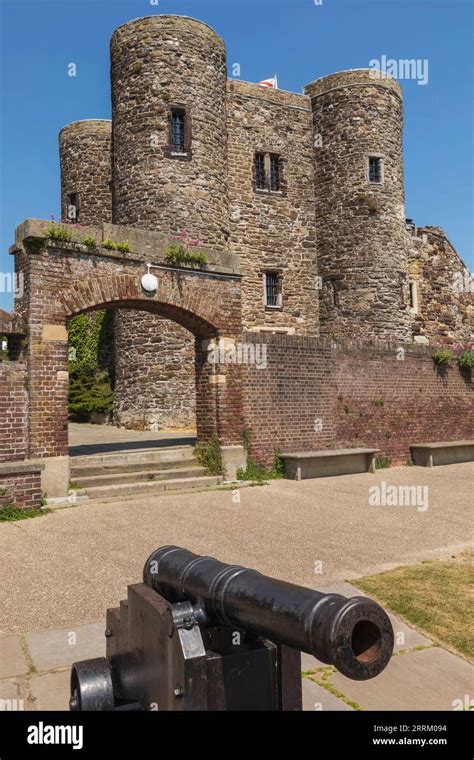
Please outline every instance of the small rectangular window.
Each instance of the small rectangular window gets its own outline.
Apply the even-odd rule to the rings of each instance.
[[[185,111],[182,109],[173,109],[171,113],[171,148],[173,153],[185,153]]]
[[[259,189],[266,189],[265,166],[265,153],[256,153],[255,158],[255,169],[256,187]]]
[[[281,279],[279,273],[274,271],[265,272],[264,280],[265,292],[265,306],[270,307],[281,307]]]
[[[418,313],[418,300],[417,283],[414,281],[409,281],[409,290],[410,310],[414,313]]]
[[[368,168],[369,182],[374,183],[382,183],[382,170],[383,162],[381,157],[369,156],[369,164]]]
[[[270,190],[275,191],[280,191],[280,156],[271,153],[270,158]]]
[[[77,223],[79,219],[78,197],[77,193],[71,193],[67,195],[67,221],[71,223]]]

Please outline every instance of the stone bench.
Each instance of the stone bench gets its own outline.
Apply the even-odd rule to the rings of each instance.
[[[295,480],[365,472],[374,472],[376,457],[380,449],[358,448],[346,449],[323,450],[293,453],[282,453],[281,457],[284,463],[286,477]]]
[[[415,465],[428,467],[465,462],[474,461],[474,440],[455,441],[414,444],[410,446],[412,459]]]

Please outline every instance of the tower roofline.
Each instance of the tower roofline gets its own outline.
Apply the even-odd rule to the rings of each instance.
[[[148,19],[179,19],[191,21],[206,27],[216,35],[222,42],[225,46],[225,42],[222,36],[211,26],[202,20],[183,14],[153,14],[132,19],[118,26],[113,32],[112,37],[121,29],[134,23]]]
[[[376,86],[382,87],[395,93],[402,98],[402,88],[400,82],[393,76],[384,72],[378,72],[376,69],[364,67],[366,68],[356,68],[337,71],[318,78],[305,85],[304,90],[305,94],[309,94],[313,97],[323,94],[326,90],[324,88],[324,84],[334,82],[333,90],[342,87],[347,87],[372,84]]]
[[[100,118],[94,119],[86,119],[76,120],[65,125],[61,129],[59,133],[60,134],[65,130],[76,125],[80,124],[95,123],[99,124],[100,123],[112,123],[111,119]]]

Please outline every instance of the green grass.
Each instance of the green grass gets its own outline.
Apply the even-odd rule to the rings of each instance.
[[[417,565],[403,567],[378,575],[365,577],[357,580],[354,584],[370,595],[376,598],[393,612],[437,643],[470,659],[474,659],[474,643],[472,635],[472,621],[474,614],[474,552],[466,552],[446,560],[427,561]]]
[[[0,521],[16,521],[39,517],[52,512],[52,509],[43,509],[39,510],[33,509],[21,509],[12,505],[8,505],[0,509]]]

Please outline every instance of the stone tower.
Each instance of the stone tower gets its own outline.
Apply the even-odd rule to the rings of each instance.
[[[111,162],[111,120],[91,120],[74,121],[62,129],[59,136],[61,179],[61,209],[62,219],[71,223],[75,222],[86,225],[98,225],[112,222]]]
[[[400,86],[393,78],[377,78],[377,72],[366,70],[352,70],[336,73],[317,80],[306,87],[305,92],[310,97],[313,111],[316,194],[316,222],[319,275],[323,278],[320,296],[320,316],[321,334],[338,338],[410,340],[408,298],[408,256],[405,223],[402,144],[403,106]]]
[[[226,69],[226,55],[223,40],[204,23],[184,17],[161,15],[137,19],[117,28],[111,39],[111,73],[113,128],[112,162],[113,166],[113,222],[176,235],[186,230],[191,238],[218,250],[226,249],[229,236],[229,217],[227,191]],[[116,370],[115,413],[117,423],[128,426],[151,428],[192,426],[194,422],[194,338],[188,331],[172,322],[143,313],[119,311],[115,319]],[[182,132],[182,144],[178,151],[173,143],[173,124],[176,120]]]

